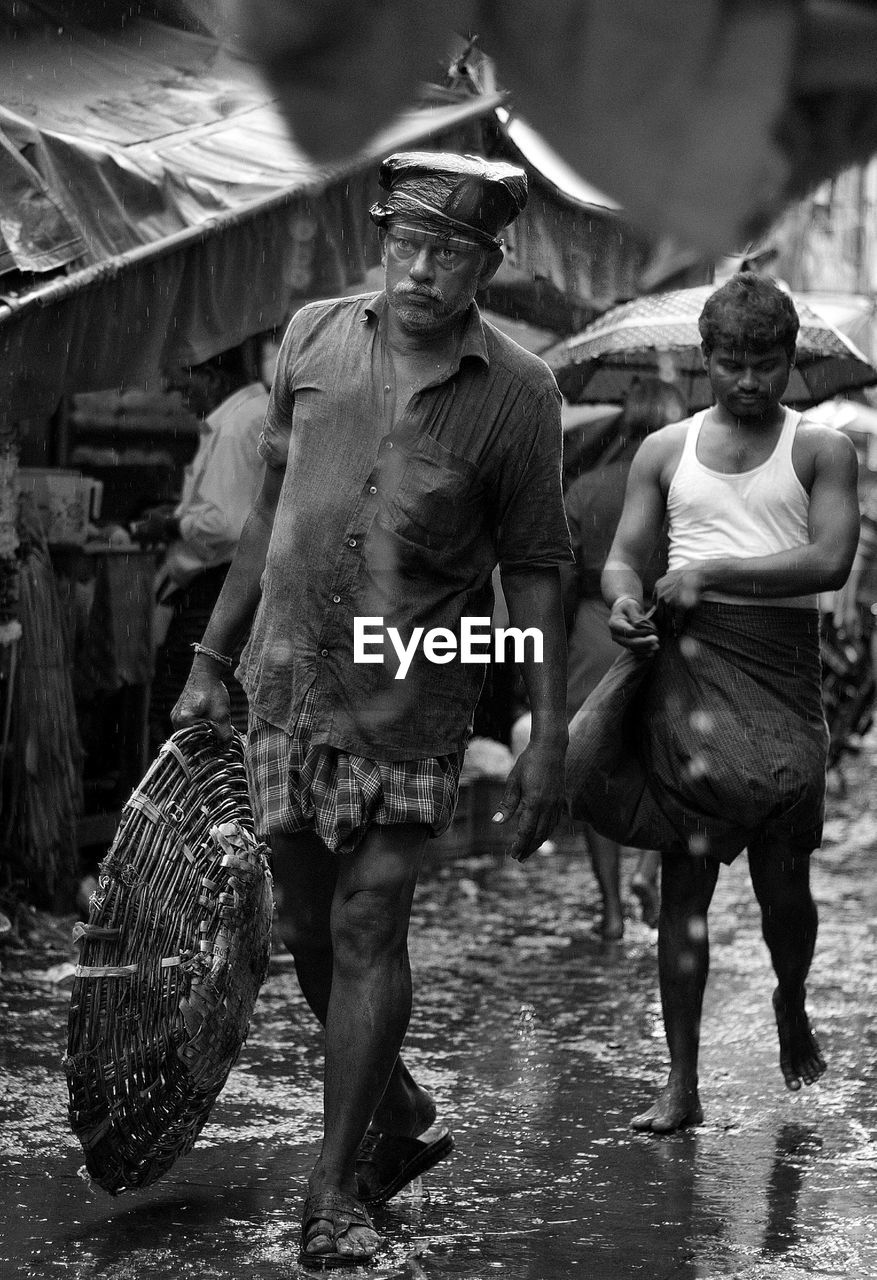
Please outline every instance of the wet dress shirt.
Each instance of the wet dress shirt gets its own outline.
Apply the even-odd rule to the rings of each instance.
[[[459,638],[463,616],[490,617],[493,604],[491,572],[498,562],[506,574],[555,566],[572,559],[562,500],[560,397],[548,367],[484,321],[472,304],[455,358],[436,380],[394,411],[395,381],[384,338],[386,299],[384,293],[309,304],[295,314],[282,344],[259,452],[270,467],[286,468],[262,580],[262,596],[239,669],[253,712],[292,734],[307,689],[316,686],[310,742],[389,761],[447,754],[463,746],[486,667],[454,660],[444,665],[432,663],[419,645],[405,678],[395,679],[398,663],[388,638],[381,663],[354,663],[354,618],[380,618],[408,643],[415,627],[448,629]]]

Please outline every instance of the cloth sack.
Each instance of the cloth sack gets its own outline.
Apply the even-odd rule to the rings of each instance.
[[[655,616],[662,645],[656,657],[643,659],[624,651],[571,722],[567,766],[572,815],[590,822],[598,832],[627,845],[713,856],[730,863],[756,835],[812,849],[821,841],[828,736],[822,706],[817,612],[784,607],[727,604],[703,601],[680,621],[664,611]]]

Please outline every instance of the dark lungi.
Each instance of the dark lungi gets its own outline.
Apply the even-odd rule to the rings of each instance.
[[[812,850],[821,841],[828,737],[822,705],[818,614],[812,610],[703,601],[679,622],[659,613],[660,652],[650,660],[624,652],[573,718],[568,759],[568,784],[573,814],[592,823],[598,831],[625,844],[715,856],[730,863],[756,836]]]

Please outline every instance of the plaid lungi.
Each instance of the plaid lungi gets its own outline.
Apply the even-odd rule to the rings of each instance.
[[[352,853],[371,826],[410,823],[427,825],[436,836],[450,824],[456,805],[463,753],[395,762],[376,761],[323,744],[313,745],[309,742],[314,721],[315,691],[313,686],[306,695],[292,735],[251,713],[247,736],[247,771],[257,835],[270,842],[272,833],[294,834],[314,830],[332,852]]]
[[[815,610],[702,601],[681,622],[662,611],[656,616],[662,645],[656,657],[644,660],[625,650],[571,721],[566,773],[573,816],[587,820],[600,833],[627,845],[709,855],[729,863],[753,840],[810,851],[821,843],[828,734],[822,707],[818,616]]]

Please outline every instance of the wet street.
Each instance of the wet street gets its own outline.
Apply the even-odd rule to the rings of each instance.
[[[770,999],[773,983],[743,858],[722,874],[712,914],[712,966],[703,1031],[701,1091],[707,1118],[701,1128],[664,1138],[633,1134],[626,1125],[664,1080],[666,1060],[656,985],[656,934],[634,917],[621,943],[602,944],[590,932],[596,916],[596,886],[580,850],[537,855],[524,868],[495,856],[433,860],[418,892],[411,939],[416,999],[406,1055],[455,1131],[456,1153],[375,1216],[387,1244],[367,1276],[448,1280],[562,1280],[566,1277],[694,1280],[877,1276],[877,1040],[875,946],[877,824],[868,807],[877,764],[875,735],[848,768],[849,795],[831,801],[824,845],[812,876],[822,922],[809,992],[813,1020],[830,1065],[823,1082],[792,1096],[782,1086]],[[2,1122],[0,1276],[165,1280],[296,1276],[298,1209],[320,1130],[320,1044],[285,955],[275,953],[246,1046],[194,1150],[152,1188],[112,1198],[84,1180],[82,1151],[67,1125],[63,1060],[69,985],[51,979],[68,959],[70,920],[47,935],[55,946],[0,950],[0,1118]]]

